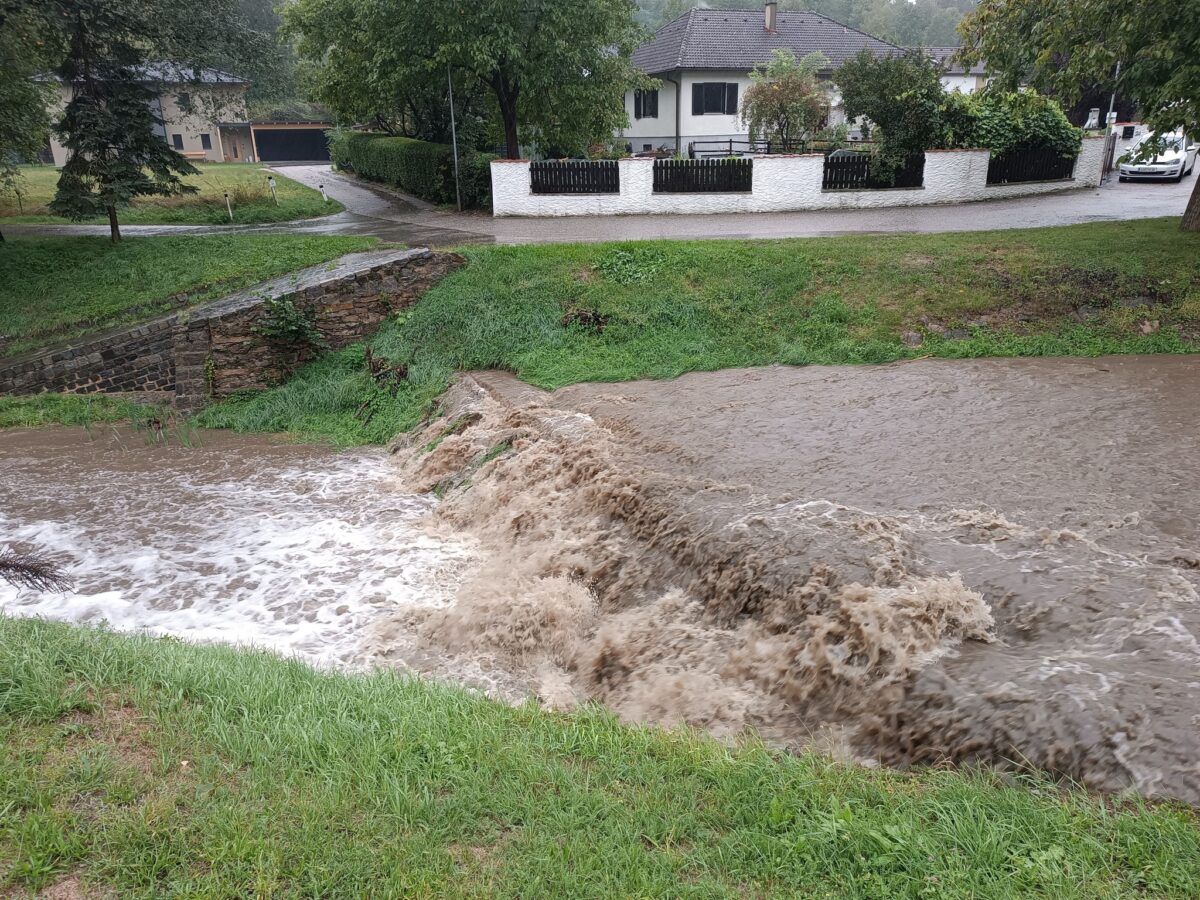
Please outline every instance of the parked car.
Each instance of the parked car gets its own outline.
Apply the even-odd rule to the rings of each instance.
[[[1148,134],[1133,144],[1122,158],[1119,167],[1119,181],[1124,182],[1131,180],[1171,178],[1177,182],[1194,171],[1199,147],[1181,132],[1162,135]],[[1154,146],[1157,141],[1157,154]]]

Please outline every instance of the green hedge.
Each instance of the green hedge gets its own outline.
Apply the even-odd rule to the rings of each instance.
[[[430,202],[441,204],[454,204],[456,200],[453,151],[452,146],[375,133],[339,131],[331,134],[330,143],[331,158],[338,168],[351,171],[364,178],[389,184]],[[489,208],[491,204],[490,191],[490,163],[494,155],[468,150],[460,152],[460,175],[463,205],[467,208]]]

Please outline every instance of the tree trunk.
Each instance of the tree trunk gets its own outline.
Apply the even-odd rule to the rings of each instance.
[[[1197,175],[1195,184],[1192,192],[1180,226],[1182,230],[1200,232],[1200,175]]]
[[[521,155],[519,145],[515,110],[503,112],[506,152],[507,159],[519,159]]]
[[[509,82],[501,71],[494,71],[489,84],[496,96],[503,122],[505,137],[505,156],[510,159],[520,159],[520,152],[517,123],[517,105],[520,89],[518,84]]]
[[[106,206],[110,228],[110,239],[112,243],[118,243],[121,239],[120,230],[115,206]]]

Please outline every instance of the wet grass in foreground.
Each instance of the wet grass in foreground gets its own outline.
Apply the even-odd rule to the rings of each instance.
[[[0,617],[0,890],[33,891],[70,881],[89,895],[222,897],[501,896],[533,897],[730,896],[1060,898],[1193,897],[1200,893],[1200,829],[1191,810],[1126,801],[1109,803],[1034,780],[968,772],[930,771],[912,775],[842,766],[818,757],[780,755],[753,744],[731,748],[688,732],[625,727],[597,708],[566,715],[497,704],[452,687],[381,673],[358,677],[324,673],[271,655]]]

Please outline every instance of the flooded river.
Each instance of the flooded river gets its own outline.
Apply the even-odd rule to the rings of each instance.
[[[126,430],[54,428],[0,433],[0,541],[59,561],[74,582],[74,590],[64,595],[21,593],[0,583],[0,610],[144,630],[196,640],[250,644],[298,656],[315,664],[354,668],[372,664],[361,637],[381,613],[398,605],[436,606],[448,602],[470,552],[469,543],[432,535],[421,524],[433,501],[399,491],[387,456],[379,451],[340,454],[221,432],[196,432],[187,446],[148,443],[146,434]]]
[[[859,760],[899,765],[950,760],[1032,765],[1111,791],[1200,799],[1200,358],[922,361],[879,367],[764,368],[689,375],[671,382],[573,386],[547,395],[494,372],[467,378],[446,397],[446,415],[391,450],[337,455],[232,436],[204,435],[198,449],[146,447],[64,429],[0,434],[0,536],[68,561],[76,592],[39,598],[0,588],[0,607],[9,612],[142,627],[199,639],[249,641],[342,667],[397,663],[559,706],[598,700],[631,721],[686,722],[726,736],[750,727],[786,747],[813,746]]]

